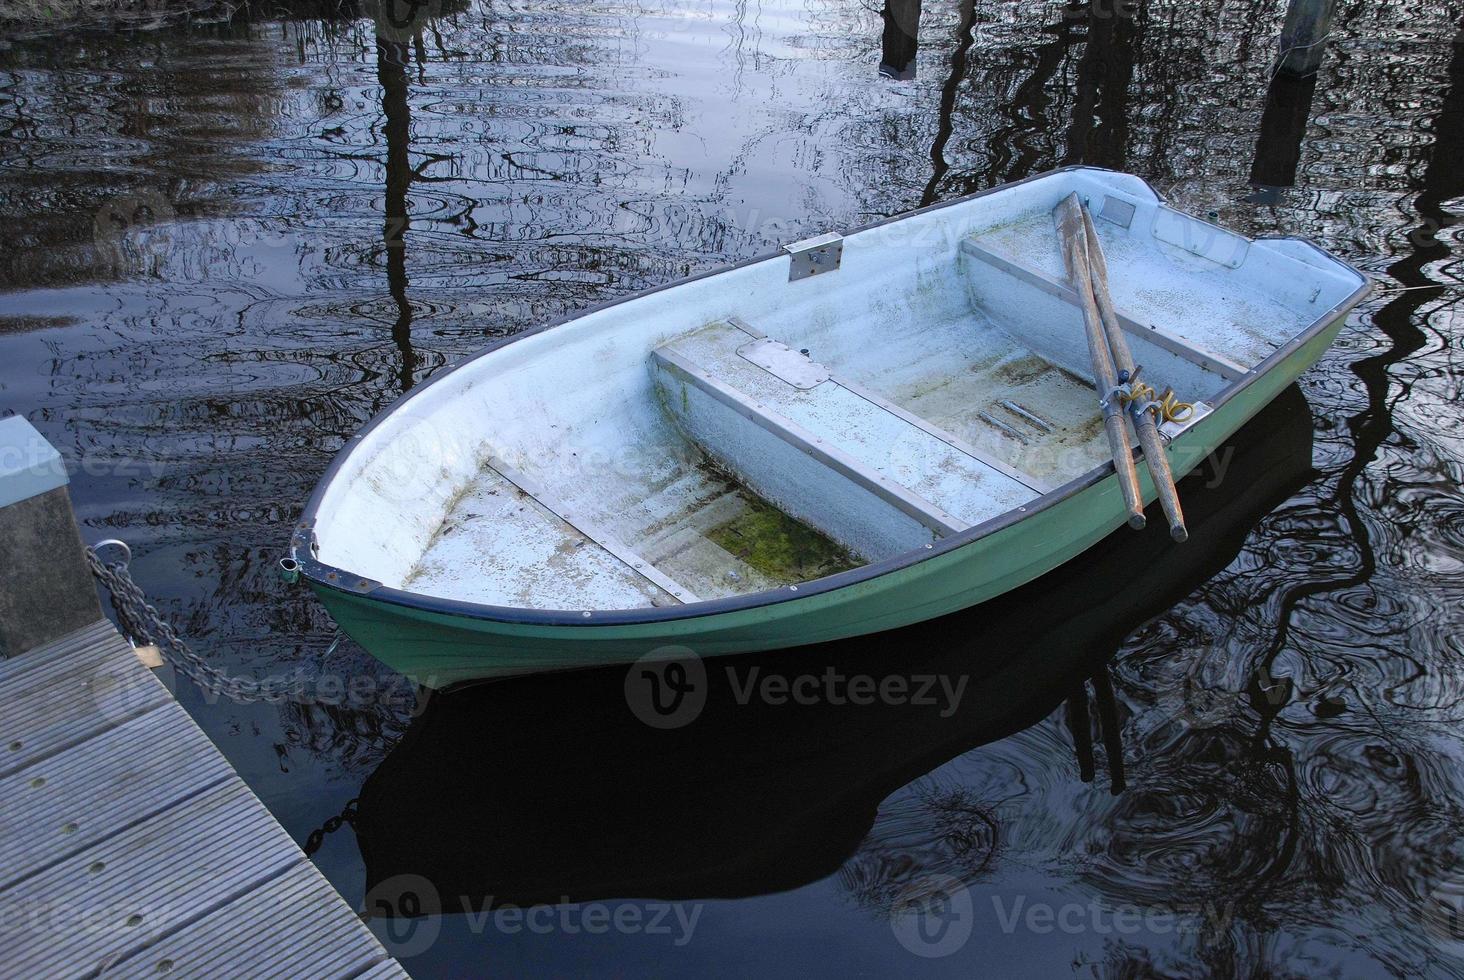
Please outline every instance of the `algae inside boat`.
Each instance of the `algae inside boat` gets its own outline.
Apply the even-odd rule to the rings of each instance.
[[[481,677],[693,653],[705,655],[788,647],[897,627],[973,605],[1033,579],[1119,528],[1126,517],[1106,445],[1077,296],[1068,285],[1052,219],[1053,205],[1075,191],[1093,213],[1120,322],[1148,383],[1197,405],[1193,416],[1166,426],[1172,469],[1181,476],[1317,359],[1368,286],[1361,274],[1300,239],[1249,240],[1171,209],[1138,177],[1075,167],[989,191],[616,302],[487,350],[421,387],[351,439],[307,504],[290,555],[345,630],[383,661],[434,687]]]

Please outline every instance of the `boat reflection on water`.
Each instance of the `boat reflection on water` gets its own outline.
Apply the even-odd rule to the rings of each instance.
[[[516,678],[438,694],[362,788],[355,826],[367,873],[368,907],[387,914],[404,906],[379,892],[395,881],[430,881],[441,904],[410,904],[410,913],[480,911],[481,895],[497,906],[620,898],[680,899],[747,896],[795,888],[837,872],[861,901],[873,900],[897,872],[883,866],[916,854],[925,871],[976,881],[993,860],[998,830],[989,811],[959,793],[943,797],[935,813],[910,821],[900,807],[880,809],[891,794],[958,755],[1038,723],[1065,703],[1083,779],[1095,774],[1091,729],[1101,730],[1113,792],[1122,791],[1121,753],[1105,665],[1127,636],[1231,563],[1254,524],[1294,493],[1311,475],[1312,422],[1306,401],[1294,385],[1181,484],[1192,538],[1174,546],[1162,520],[1141,532],[1124,531],[1037,581],[967,612],[892,633],[799,650],[686,662],[645,680],[699,682],[674,717],[649,714],[635,676],[622,667]],[[1096,694],[1097,725],[1090,724],[1088,681]]]

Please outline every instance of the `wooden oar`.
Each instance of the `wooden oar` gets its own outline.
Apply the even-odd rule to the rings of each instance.
[[[1188,535],[1176,487],[1154,411],[1145,409],[1136,401],[1130,400],[1129,412],[1162,507],[1169,524],[1171,536],[1177,542],[1186,542]],[[1090,265],[1090,281],[1120,383],[1135,381],[1136,366],[1109,294],[1106,260],[1091,217],[1086,208],[1079,204]]]
[[[1081,202],[1074,193],[1058,205],[1054,212],[1065,264],[1082,309],[1089,349],[1109,444],[1131,527],[1138,529],[1145,527],[1143,504],[1124,415],[1116,397],[1110,394],[1117,386],[1117,376],[1092,288]]]

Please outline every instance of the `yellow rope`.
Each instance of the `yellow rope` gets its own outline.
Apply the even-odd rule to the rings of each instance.
[[[1193,403],[1179,402],[1172,389],[1167,388],[1162,395],[1157,396],[1152,386],[1140,381],[1134,381],[1131,385],[1131,394],[1119,394],[1121,404],[1126,405],[1134,401],[1147,402],[1144,406],[1145,410],[1152,407],[1161,423],[1170,421],[1182,422],[1189,418],[1193,411]]]

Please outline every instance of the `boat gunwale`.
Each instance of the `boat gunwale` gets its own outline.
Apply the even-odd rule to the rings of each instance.
[[[365,436],[432,384],[506,346],[605,309],[751,265],[789,257],[781,248],[583,308],[494,342],[435,375],[389,404],[346,441],[322,474],[297,521],[288,551],[301,576],[317,587],[427,613],[508,624],[547,627],[628,626],[690,620],[768,606],[827,593],[872,580],[952,552],[1031,517],[1096,486],[1116,471],[1111,459],[1017,507],[920,548],[825,577],[745,594],[704,600],[674,606],[615,609],[546,609],[497,605],[433,596],[393,587],[316,559],[313,552],[315,519],[327,489]],[[1230,380],[1211,401],[1211,415],[1357,306],[1373,289],[1373,279],[1354,265],[1335,256],[1306,236],[1268,235],[1247,240],[1303,243],[1362,280],[1357,288],[1240,377]],[[848,237],[900,221],[964,203],[1059,174],[1079,172],[1118,174],[1137,178],[1164,208],[1169,203],[1146,179],[1105,168],[1079,164],[1062,167],[885,218],[839,233]],[[1216,223],[1178,211],[1193,220],[1228,231]]]

